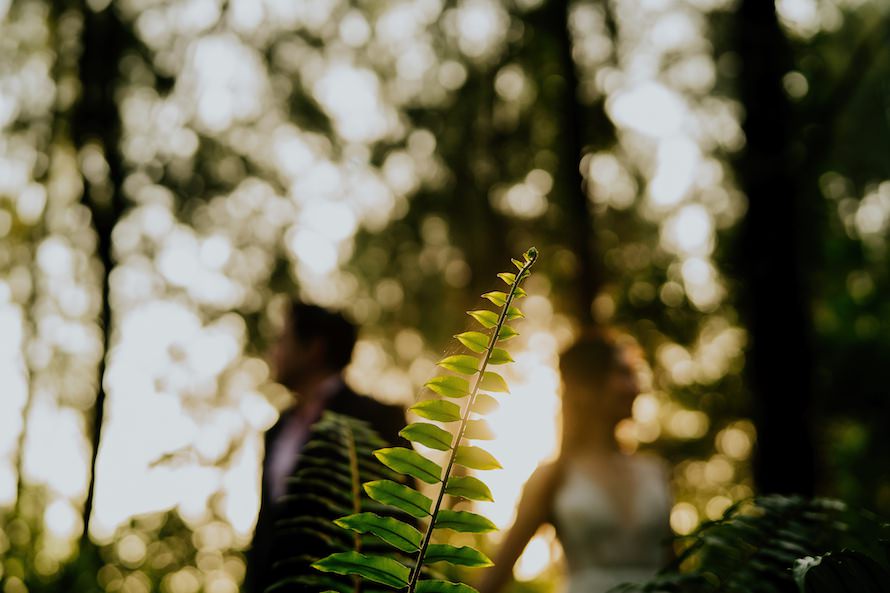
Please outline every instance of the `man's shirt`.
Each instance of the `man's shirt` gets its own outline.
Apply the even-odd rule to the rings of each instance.
[[[332,396],[344,389],[343,381],[339,375],[332,375],[321,383],[306,404],[291,411],[282,419],[282,424],[273,441],[269,443],[270,449],[266,454],[269,459],[264,477],[271,499],[276,501],[286,493],[286,481],[298,463],[300,452],[308,439],[311,427],[320,417]]]

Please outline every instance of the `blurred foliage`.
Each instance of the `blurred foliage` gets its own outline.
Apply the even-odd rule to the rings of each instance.
[[[886,566],[889,560],[885,551],[890,533],[890,526],[869,512],[853,508],[838,500],[778,496],[774,495],[744,501],[730,508],[721,519],[705,523],[680,541],[684,549],[673,564],[648,583],[623,586],[618,590],[629,593],[636,591],[680,591],[692,593],[717,591],[763,593],[792,593],[798,590],[795,575],[799,561],[809,558],[805,564],[812,564],[812,557],[843,549],[852,549]],[[802,592],[872,590],[867,588],[857,589],[854,580],[838,582],[834,588],[823,589],[813,584],[817,579],[807,579],[807,586],[799,588]],[[877,591],[887,590],[885,581]]]
[[[99,593],[105,591],[136,591],[147,593],[197,592],[213,590],[235,592],[244,576],[245,566],[243,556],[232,549],[231,529],[218,521],[198,527],[188,525],[174,512],[163,512],[134,518],[117,530],[108,544],[82,546],[70,556],[60,558],[55,555],[52,536],[39,521],[30,523],[21,518],[13,518],[2,525],[4,536],[3,571],[2,580],[5,591],[47,593],[61,591],[76,591],[86,593]]]

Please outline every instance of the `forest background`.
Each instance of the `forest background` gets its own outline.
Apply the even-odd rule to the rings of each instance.
[[[558,354],[583,323],[618,323],[637,337],[648,355],[647,386],[618,432],[624,447],[653,449],[674,463],[672,529],[682,535],[754,492],[820,493],[890,515],[890,285],[887,246],[890,219],[890,7],[883,0],[634,0],[607,1],[487,0],[262,0],[5,0],[0,5],[0,571],[4,593],[93,587],[128,593],[236,592],[258,502],[260,438],[289,396],[271,382],[262,356],[281,323],[281,303],[291,295],[346,311],[363,329],[348,378],[357,389],[388,401],[411,402],[468,310],[509,258],[533,243],[541,251],[508,379],[514,392],[492,421],[499,438],[491,449],[506,468],[489,481],[497,501],[484,511],[502,527],[510,523],[519,489],[537,464],[553,455],[558,439]],[[545,591],[555,586],[559,553],[550,530],[535,537],[516,572]]]

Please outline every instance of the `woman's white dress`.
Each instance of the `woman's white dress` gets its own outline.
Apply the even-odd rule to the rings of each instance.
[[[648,580],[665,562],[666,543],[670,535],[668,524],[671,500],[665,473],[658,461],[639,456],[629,459],[636,487],[624,517],[603,486],[591,474],[570,463],[566,467],[554,499],[553,519],[568,565],[568,593],[604,593],[618,584]]]

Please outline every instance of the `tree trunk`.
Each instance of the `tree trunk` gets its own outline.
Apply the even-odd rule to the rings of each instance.
[[[593,301],[601,290],[603,282],[603,270],[597,251],[593,212],[587,194],[585,180],[580,168],[580,162],[585,153],[587,125],[586,107],[579,102],[579,80],[573,55],[573,48],[568,19],[570,3],[558,0],[550,3],[549,21],[558,46],[561,71],[565,83],[560,121],[561,155],[558,173],[566,190],[566,228],[571,246],[577,259],[576,307],[579,321],[584,325],[595,322],[592,310]]]
[[[103,340],[103,353],[97,373],[97,392],[91,420],[88,425],[92,449],[90,462],[88,487],[82,515],[83,522],[82,543],[89,543],[89,527],[93,512],[96,477],[96,466],[101,442],[106,396],[104,380],[112,326],[112,312],[109,300],[109,275],[114,264],[112,253],[112,232],[124,209],[121,188],[124,175],[122,159],[119,151],[121,128],[117,104],[114,97],[117,86],[119,61],[131,39],[111,6],[97,13],[82,5],[84,20],[82,38],[83,42],[79,65],[82,92],[79,102],[74,109],[71,124],[73,141],[79,152],[89,145],[101,148],[108,166],[107,178],[100,180],[84,177],[83,204],[89,208],[97,238],[97,255],[103,266],[101,285],[102,304],[100,318]]]
[[[802,229],[806,225],[798,165],[793,152],[795,131],[791,104],[783,89],[782,78],[791,68],[791,50],[778,22],[774,4],[760,0],[742,0],[736,16],[736,43],[742,66],[739,91],[746,115],[743,126],[747,141],[746,148],[737,163],[738,178],[748,197],[748,212],[742,227],[737,257],[742,284],[741,307],[750,335],[745,376],[753,396],[753,416],[759,438],[754,460],[754,478],[760,492],[813,494],[815,479],[815,459],[811,423],[813,361],[812,332]]]

